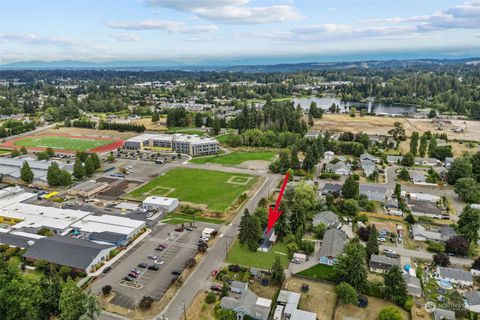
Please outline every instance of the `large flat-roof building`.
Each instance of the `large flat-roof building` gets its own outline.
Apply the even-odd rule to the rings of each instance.
[[[44,160],[40,161],[29,157],[27,158],[8,158],[0,157],[0,173],[2,176],[9,177],[15,179],[20,179],[21,174],[20,172],[24,162],[27,161],[34,175],[34,182],[43,183],[47,183],[47,172],[49,167],[53,161]],[[64,169],[70,172],[73,172],[73,164],[67,164],[60,162],[56,161],[61,169]]]
[[[219,143],[216,139],[207,137],[201,137],[197,135],[171,134],[141,134],[143,135],[136,136],[129,139],[124,143],[124,148],[131,150],[150,149],[148,148],[157,149],[155,148],[172,150],[174,152],[186,154],[194,156],[199,155],[216,154],[219,150]]]
[[[148,210],[160,210],[164,211],[168,213],[173,211],[179,206],[179,202],[178,199],[159,196],[149,196],[143,200],[142,204],[143,208],[144,208]]]

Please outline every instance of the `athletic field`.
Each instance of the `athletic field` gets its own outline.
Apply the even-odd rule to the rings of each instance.
[[[258,152],[233,152],[228,154],[220,155],[212,155],[200,157],[192,158],[189,162],[198,164],[211,163],[219,164],[223,165],[230,166],[238,165],[246,161],[258,160],[270,162],[277,153],[272,151],[260,151]]]
[[[28,136],[8,141],[0,147],[15,148],[25,147],[29,150],[44,150],[47,148],[51,148],[57,151],[68,152],[86,151],[95,152],[105,152],[113,150],[119,147],[123,144],[122,140],[111,138],[105,138],[86,136],[54,135],[40,135],[36,136]]]
[[[129,193],[126,197],[132,199],[141,201],[150,195],[163,196],[177,198],[181,201],[195,204],[206,205],[208,209],[216,211],[224,211],[229,208],[240,195],[244,192],[250,190],[258,178],[255,176],[245,174],[229,173],[218,171],[196,169],[184,168],[175,168],[162,175],[157,177]]]

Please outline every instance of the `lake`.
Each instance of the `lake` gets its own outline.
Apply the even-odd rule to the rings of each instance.
[[[417,106],[399,104],[377,103],[372,101],[366,102],[361,102],[342,100],[338,98],[323,98],[311,97],[309,98],[295,98],[291,100],[295,103],[295,105],[299,104],[304,109],[308,109],[312,101],[316,102],[318,107],[320,107],[325,110],[329,108],[333,103],[340,106],[340,110],[348,110],[352,106],[356,107],[357,110],[363,109],[367,109],[367,113],[384,114],[391,114],[417,113]]]

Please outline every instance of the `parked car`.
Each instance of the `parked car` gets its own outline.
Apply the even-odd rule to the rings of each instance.
[[[103,271],[104,274],[105,272],[105,274],[109,272],[111,270],[111,266],[107,266]]]
[[[170,273],[173,275],[179,275],[177,276],[181,275],[181,271],[179,270],[174,270]]]
[[[214,270],[211,272],[211,276],[214,278],[217,276],[218,272],[218,270]]]
[[[158,271],[159,270],[159,266],[155,264],[151,264],[153,265],[149,265],[148,268],[150,270]]]
[[[155,255],[154,255],[149,255],[148,258],[149,259],[155,260],[159,257]]]
[[[301,264],[302,262],[300,259],[296,258],[295,258],[291,260],[291,262],[297,264]]]
[[[137,266],[137,267],[142,268],[147,268],[147,264],[145,263],[139,263]]]
[[[127,277],[124,277],[124,280],[129,282],[133,282],[135,279],[129,276],[125,276]]]
[[[180,227],[173,229],[177,232],[183,232],[184,231],[184,227]]]
[[[190,226],[188,226],[184,229],[186,230],[189,231],[194,231],[194,228]]]
[[[141,271],[135,268],[134,268],[130,271],[135,273],[137,274],[140,274],[141,272]]]
[[[166,248],[159,246],[154,249],[157,251],[162,251]]]
[[[139,275],[137,273],[133,272],[129,272],[128,276],[133,278],[137,278]]]
[[[220,285],[211,285],[210,289],[213,291],[220,292],[222,292],[222,286]]]

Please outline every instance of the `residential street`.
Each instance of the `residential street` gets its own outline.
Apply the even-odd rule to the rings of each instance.
[[[405,248],[400,247],[386,246],[380,245],[380,250],[387,249],[393,250],[402,256],[408,257],[428,260],[432,260],[434,254],[426,251],[405,249]],[[471,266],[473,260],[466,258],[450,257],[450,261],[452,265]]]

